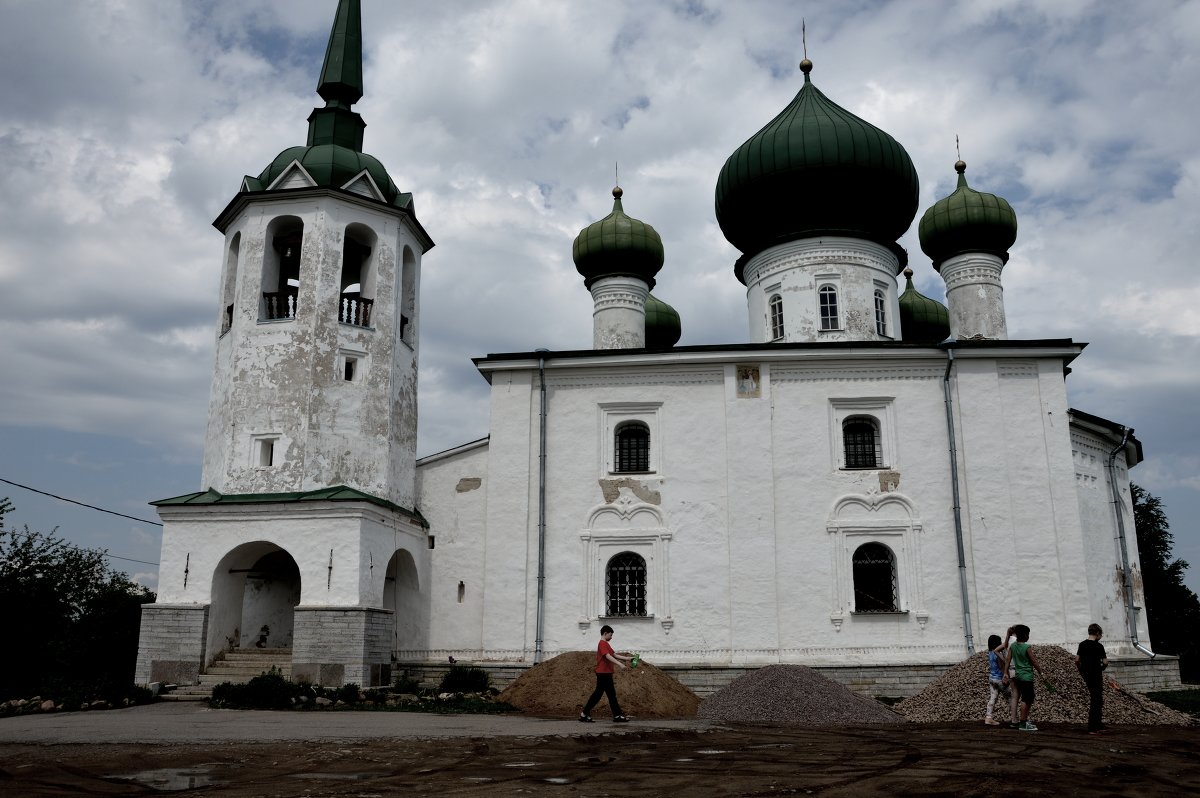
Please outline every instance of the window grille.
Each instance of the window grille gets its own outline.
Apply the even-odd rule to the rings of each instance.
[[[608,616],[646,616],[646,564],[642,557],[632,552],[623,552],[613,557],[609,562],[606,569],[606,603]]]
[[[628,422],[617,427],[615,431],[615,451],[613,472],[618,473],[650,472],[650,435],[648,426],[640,422]]]
[[[884,292],[877,289],[874,293],[875,320],[877,333],[882,336],[887,336],[886,309],[886,302]]]
[[[778,295],[773,295],[769,301],[771,336],[772,340],[778,340],[784,337],[784,322],[782,298]]]
[[[873,419],[859,416],[846,419],[843,423],[844,467],[849,469],[883,468],[881,439],[878,423]]]
[[[832,286],[827,285],[820,288],[819,292],[820,320],[821,330],[835,330],[840,329],[837,290]]]
[[[855,601],[853,610],[860,613],[883,612],[899,612],[897,572],[895,556],[887,546],[879,543],[865,543],[854,552],[852,563]]]

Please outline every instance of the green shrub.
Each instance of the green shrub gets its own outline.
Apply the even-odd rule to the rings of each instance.
[[[355,704],[359,702],[360,690],[360,686],[355,683],[348,683],[337,689],[335,700],[340,701],[346,704]]]
[[[252,678],[249,683],[244,684],[222,683],[214,687],[210,704],[215,707],[255,709],[287,709],[291,707],[294,699],[302,692],[303,688],[290,682],[275,668],[270,671]]]
[[[1159,691],[1147,693],[1147,697],[1171,708],[1192,715],[1200,720],[1200,689],[1194,688],[1181,690]]]
[[[415,694],[419,694],[421,690],[420,682],[416,679],[409,677],[406,672],[403,676],[398,675],[393,685],[393,690],[398,693]]]
[[[439,692],[463,693],[482,693],[488,690],[490,682],[487,672],[477,667],[457,666],[452,666],[443,678],[439,688]]]

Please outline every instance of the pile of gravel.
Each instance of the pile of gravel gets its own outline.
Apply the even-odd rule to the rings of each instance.
[[[911,722],[983,721],[989,694],[987,653],[980,652],[949,669],[921,692],[902,701],[894,707]],[[1033,645],[1032,650],[1042,669],[1045,678],[1035,679],[1036,695],[1031,717],[1036,723],[1086,723],[1089,703],[1088,691],[1074,663],[1073,655],[1057,645]],[[1194,722],[1189,716],[1120,687],[1115,681],[1106,676],[1103,718],[1106,724],[1190,725]],[[1002,723],[1009,720],[1009,707],[999,698],[993,717]]]
[[[904,719],[879,702],[859,695],[807,667],[799,665],[770,665],[747,673],[733,681],[725,688],[705,699],[699,708],[698,717],[721,722],[772,723],[795,725],[842,725],[903,723]]]
[[[498,698],[531,714],[549,717],[577,717],[595,686],[595,652],[566,652],[527,669]],[[693,692],[668,674],[643,660],[636,669],[618,669],[614,675],[616,693],[623,712],[633,718],[693,718],[701,701]],[[591,714],[596,718],[611,718],[611,710],[603,697]]]

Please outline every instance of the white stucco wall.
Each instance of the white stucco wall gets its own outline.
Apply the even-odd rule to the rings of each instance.
[[[604,621],[617,628],[619,646],[667,662],[748,663],[795,661],[817,664],[958,661],[965,646],[942,381],[947,357],[939,350],[760,351],[548,359],[545,654],[590,647]],[[961,473],[964,538],[975,644],[1016,621],[1029,624],[1038,642],[1073,643],[1092,612],[1085,555],[1061,368],[1077,346],[1030,349],[960,351],[952,380]],[[536,635],[538,393],[536,361],[483,364],[492,381],[491,438],[484,446],[421,466],[421,506],[438,538],[431,637],[440,654],[508,660],[532,657]],[[885,544],[897,558],[899,614],[855,614],[851,556],[865,541]],[[608,557],[626,549],[647,562],[647,618],[605,618],[603,573]],[[872,415],[882,424],[883,469],[847,470],[841,467],[840,421],[849,415]],[[653,474],[609,474],[612,427],[627,415],[650,427]],[[458,606],[452,570],[483,582],[482,594]],[[481,481],[462,494],[456,491],[463,479]]]
[[[1110,432],[1104,434],[1088,423],[1072,423],[1071,436],[1075,465],[1075,478],[1085,546],[1086,576],[1090,601],[1091,620],[1105,628],[1105,646],[1117,653],[1132,653],[1125,602],[1118,530],[1107,465],[1110,452],[1120,444],[1120,437]],[[1125,451],[1119,451],[1115,459],[1114,470],[1121,502],[1127,551],[1132,569],[1135,607],[1144,608],[1144,596],[1129,484],[1130,480]],[[1144,610],[1137,613],[1138,640],[1148,648],[1149,632]]]

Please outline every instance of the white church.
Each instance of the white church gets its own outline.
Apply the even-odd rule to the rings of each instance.
[[[730,275],[746,286],[747,340],[723,345],[679,346],[680,317],[650,293],[665,255],[654,227],[626,214],[618,187],[611,213],[578,233],[572,256],[595,305],[593,349],[489,354],[473,361],[491,388],[489,436],[422,459],[416,457],[421,268],[433,242],[380,161],[363,152],[361,26],[358,0],[339,0],[305,145],[285,148],[257,177],[248,177],[213,224],[225,236],[215,325],[216,353],[200,491],[155,502],[164,525],[158,601],[144,607],[136,680],[193,683],[221,656],[259,646],[289,651],[291,677],[328,685],[386,683],[398,667],[462,660],[485,665],[531,665],[562,652],[592,648],[604,623],[616,628],[619,645],[658,665],[731,670],[785,662],[879,674],[958,662],[1013,622],[1029,625],[1037,642],[1075,646],[1091,621],[1104,625],[1109,653],[1132,667],[1150,660],[1127,471],[1143,458],[1133,430],[1069,407],[1065,380],[1083,342],[1008,338],[1001,277],[1018,227],[1007,201],[969,186],[960,160],[957,189],[925,211],[919,224],[921,247],[946,283],[947,307],[916,292],[900,238],[918,213],[918,176],[901,143],[828,99],[814,84],[807,59],[796,99],[730,155],[716,180],[716,215],[723,233],[741,253]]]

